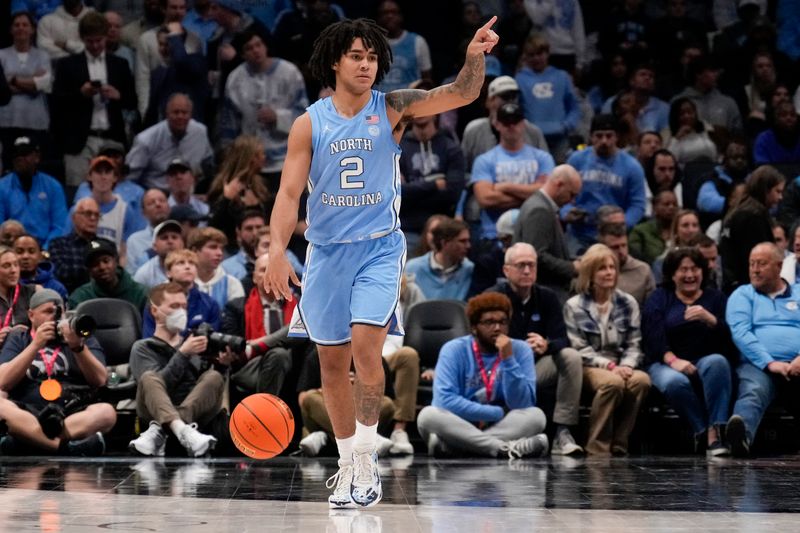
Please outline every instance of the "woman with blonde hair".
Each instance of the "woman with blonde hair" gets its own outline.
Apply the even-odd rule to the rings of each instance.
[[[236,251],[236,221],[244,209],[253,207],[261,208],[269,219],[274,199],[264,182],[260,173],[265,161],[263,145],[257,137],[244,135],[236,138],[227,150],[222,164],[209,189],[208,202],[211,208],[211,218],[209,224],[224,232],[229,244],[228,251]]]
[[[577,294],[568,300],[564,311],[568,337],[572,346],[581,354],[584,364],[583,378],[584,388],[593,393],[586,452],[597,455],[626,455],[628,451],[628,438],[634,426],[641,403],[648,393],[651,384],[649,376],[639,369],[644,359],[641,347],[640,314],[637,302],[633,297],[617,288],[619,268],[616,256],[606,245],[596,244],[588,249],[581,259],[575,286]]]

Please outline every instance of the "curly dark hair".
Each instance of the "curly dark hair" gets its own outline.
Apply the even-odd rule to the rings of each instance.
[[[484,313],[494,311],[501,311],[506,313],[507,317],[511,317],[512,305],[510,300],[506,295],[496,292],[486,292],[471,298],[467,301],[466,312],[471,326],[476,326]]]
[[[675,284],[672,279],[680,264],[684,258],[689,258],[695,265],[701,269],[702,275],[702,280],[701,287],[704,288],[710,283],[710,275],[707,261],[697,247],[683,246],[671,249],[665,257],[662,268],[662,286],[667,289],[675,291]]]
[[[331,25],[324,29],[315,41],[312,55],[308,63],[311,74],[324,86],[336,89],[335,73],[332,68],[350,48],[355,38],[360,38],[366,47],[374,49],[378,57],[378,66],[375,83],[379,83],[389,70],[393,59],[392,52],[386,36],[386,31],[370,19],[361,18],[354,20],[345,20]]]

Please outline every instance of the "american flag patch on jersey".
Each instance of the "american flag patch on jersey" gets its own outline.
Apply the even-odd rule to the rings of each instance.
[[[379,116],[375,114],[371,114],[366,116],[366,123],[371,125],[373,124],[377,124],[379,121]]]

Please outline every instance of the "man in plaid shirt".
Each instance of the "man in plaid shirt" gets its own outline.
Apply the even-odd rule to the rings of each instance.
[[[72,214],[73,231],[65,236],[54,239],[50,242],[48,250],[51,262],[55,265],[55,275],[64,285],[70,293],[78,287],[89,281],[89,274],[85,263],[86,251],[90,241],[96,238],[96,233],[101,213],[99,206],[93,198],[87,197],[77,203]]]

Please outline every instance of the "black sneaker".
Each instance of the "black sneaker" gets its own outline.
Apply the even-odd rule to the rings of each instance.
[[[0,440],[0,455],[5,456],[9,456],[22,455],[22,451],[21,447],[18,442],[13,436],[9,435],[4,435]]]
[[[750,452],[745,423],[741,416],[734,414],[730,418],[727,424],[726,431],[726,435],[731,454],[736,457],[748,457]]]
[[[67,447],[67,455],[79,457],[91,457],[102,456],[105,451],[105,442],[102,433],[98,432],[86,438],[68,442]]]
[[[730,449],[726,446],[721,442],[721,441],[717,440],[712,443],[708,445],[706,452],[707,457],[711,458],[716,457],[725,457],[730,455]]]

